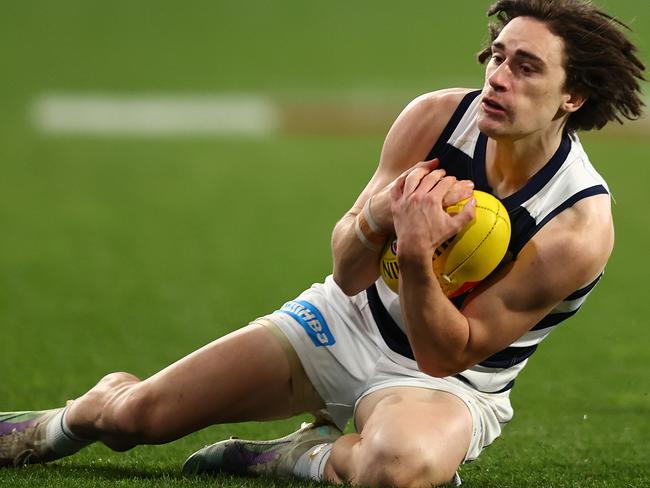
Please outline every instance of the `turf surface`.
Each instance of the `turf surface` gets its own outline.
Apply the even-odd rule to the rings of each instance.
[[[330,271],[329,233],[373,171],[383,137],[278,137],[266,140],[118,140],[42,137],[31,128],[26,114],[32,99],[43,92],[252,91],[283,97],[337,99],[356,95],[405,98],[458,79],[465,84],[480,84],[480,68],[468,60],[483,39],[483,3],[475,11],[456,5],[431,7],[431,2],[413,1],[408,8],[389,2],[282,3],[194,2],[182,8],[174,2],[64,2],[15,3],[5,6],[0,25],[0,45],[5,75],[0,81],[0,232],[0,411],[53,407],[83,392],[105,373],[121,369],[145,377],[203,344],[273,309]],[[650,145],[641,138],[630,140],[589,136],[585,143],[597,167],[607,177],[616,198],[617,245],[605,277],[580,313],[554,333],[533,357],[512,395],[517,415],[502,437],[474,463],[463,467],[464,486],[648,487],[650,387],[647,377],[648,318],[646,243],[650,221],[644,209]],[[178,468],[187,455],[203,444],[231,435],[262,438],[282,435],[298,426],[300,418],[280,422],[212,427],[167,446],[139,448],[124,456],[98,445],[50,466],[0,471],[1,486],[289,486],[284,482],[223,477],[215,480],[181,477]],[[634,25],[640,45],[647,50],[650,15],[648,3],[630,1],[608,6]],[[464,32],[459,38],[457,23],[462,11]]]

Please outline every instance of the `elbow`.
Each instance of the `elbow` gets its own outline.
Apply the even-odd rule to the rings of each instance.
[[[358,294],[366,288],[360,285],[351,278],[353,277],[343,275],[341,272],[335,269],[333,273],[333,278],[335,282],[344,294],[351,297]]]
[[[355,287],[343,287],[339,286],[345,295],[349,297],[352,297],[360,293],[364,290],[363,288]]]
[[[367,289],[378,277],[378,267],[365,265],[363,263],[340,261],[335,258],[332,275],[335,282],[344,294],[351,297],[354,296]]]
[[[439,367],[441,366],[437,365],[432,367],[425,367],[419,366],[420,370],[426,374],[432,377],[438,378],[442,378],[446,377],[453,376],[461,372],[463,370],[459,370],[450,368]]]
[[[438,378],[442,378],[456,375],[466,370],[469,367],[463,363],[449,359],[443,359],[441,358],[425,360],[419,360],[416,356],[416,361],[420,370],[427,375]]]

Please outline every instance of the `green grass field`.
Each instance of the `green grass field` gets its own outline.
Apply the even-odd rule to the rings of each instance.
[[[31,102],[42,93],[258,93],[284,100],[392,100],[402,103],[424,91],[453,84],[480,86],[482,69],[471,60],[485,36],[483,12],[489,2],[463,2],[450,5],[419,0],[400,5],[393,2],[262,2],[210,1],[32,2],[5,4],[0,22],[0,54],[3,61],[0,96],[0,411],[54,407],[84,392],[107,372],[123,370],[144,377],[208,342],[277,307],[331,270],[329,239],[332,226],[347,209],[374,170],[384,134],[300,136],[282,133],[270,138],[101,138],[44,136],[33,128],[28,117]],[[650,178],[648,138],[588,135],[583,138],[594,163],[608,180],[616,199],[617,245],[604,279],[581,312],[545,342],[520,378],[512,396],[516,415],[499,440],[461,473],[466,487],[650,487],[650,383],[648,379],[648,317],[646,240],[650,235],[644,195]],[[166,446],[139,448],[121,455],[98,445],[52,465],[0,470],[0,486],[222,486],[226,487],[309,486],[300,482],[180,476],[179,467],[186,456],[206,443],[229,436],[274,438],[296,428],[301,418],[279,422],[215,426]],[[650,5],[644,1],[598,2],[631,23],[645,60],[650,46]],[[300,231],[297,223],[309,223],[309,232]]]

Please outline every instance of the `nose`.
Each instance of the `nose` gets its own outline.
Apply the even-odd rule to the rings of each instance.
[[[493,72],[488,75],[488,82],[492,88],[496,92],[502,92],[507,90],[509,82],[510,70],[509,65],[505,62],[496,67],[496,68]]]

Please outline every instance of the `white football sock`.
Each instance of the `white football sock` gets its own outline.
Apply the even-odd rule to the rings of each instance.
[[[323,480],[323,473],[328,459],[329,459],[333,445],[333,443],[325,443],[314,446],[300,456],[294,467],[293,472],[294,475],[301,478],[317,480]]]
[[[71,432],[67,424],[65,417],[68,407],[66,407],[51,418],[46,427],[46,443],[49,448],[57,454],[64,456],[72,454],[96,441],[81,438]]]

